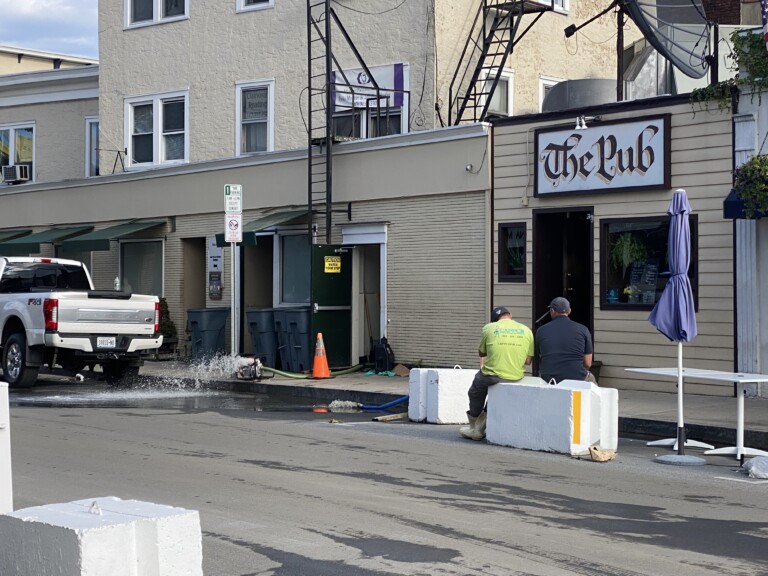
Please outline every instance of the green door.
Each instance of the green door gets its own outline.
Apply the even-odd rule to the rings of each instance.
[[[330,369],[350,366],[351,338],[352,259],[350,250],[334,245],[312,245],[311,286],[312,318],[312,338],[313,346],[318,333],[322,333]]]

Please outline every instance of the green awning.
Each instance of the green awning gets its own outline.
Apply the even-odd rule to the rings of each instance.
[[[0,243],[4,242],[4,241],[17,238],[23,236],[27,235],[31,233],[31,229],[22,229],[18,230],[0,230]]]
[[[248,245],[253,246],[257,244],[257,234],[275,226],[286,223],[307,215],[307,209],[299,209],[295,210],[277,212],[267,215],[243,225],[243,245]],[[220,247],[225,247],[230,244],[224,241],[224,233],[216,234],[216,244]]]
[[[0,254],[7,255],[21,255],[36,254],[40,252],[40,244],[52,243],[94,230],[92,225],[80,226],[53,228],[28,235],[7,240],[0,243]]]
[[[165,221],[133,221],[90,232],[64,241],[60,247],[62,252],[71,252],[106,251],[110,250],[110,242],[121,238],[147,229],[165,224]]]

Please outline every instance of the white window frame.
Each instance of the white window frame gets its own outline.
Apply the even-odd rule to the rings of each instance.
[[[21,122],[5,124],[0,124],[0,130],[9,130],[9,145],[8,156],[9,166],[15,165],[15,145],[16,141],[14,133],[18,129],[25,129],[32,128],[33,133],[32,152],[32,166],[29,175],[29,179],[28,183],[32,183],[36,180],[35,175],[35,170],[37,166],[36,157],[36,150],[37,130],[35,121],[29,122]]]
[[[244,90],[256,88],[267,88],[268,92],[267,129],[267,151],[274,151],[274,137],[275,97],[275,79],[262,79],[260,80],[243,81],[236,83],[235,105],[236,110],[235,137],[235,156],[249,156],[261,152],[242,152],[242,132],[241,128],[242,116],[242,94]]]
[[[507,116],[513,116],[514,114],[513,104],[514,98],[514,71],[506,68],[502,69],[500,72],[498,68],[497,69],[489,71],[485,73],[485,79],[487,83],[493,82],[497,75],[500,75],[501,79],[507,81]],[[492,113],[489,109],[488,113]],[[486,104],[483,101],[483,106]]]
[[[569,13],[569,4],[570,0],[554,0],[554,11],[562,13]]]
[[[547,87],[551,87],[565,80],[564,79],[555,77],[541,75],[539,78],[539,105],[538,109],[541,113],[543,106],[543,101],[546,93],[545,90]]]
[[[127,151],[126,158],[126,167],[137,168],[149,167],[161,165],[175,165],[189,163],[190,134],[189,129],[189,90],[182,90],[142,96],[128,97],[124,99],[124,144]],[[162,106],[165,101],[183,99],[184,103],[184,155],[183,159],[164,160],[164,142],[162,130]],[[133,116],[133,106],[151,104],[153,108],[153,162],[134,163],[133,158],[132,138]]]
[[[87,178],[96,177],[97,175],[90,174],[91,154],[91,124],[99,124],[99,116],[86,116],[84,120],[85,124],[85,177]],[[98,164],[99,151],[98,148],[95,152],[97,159]],[[100,171],[100,165],[99,167],[99,173]]]
[[[151,20],[132,22],[131,19],[132,6],[135,0],[124,0],[124,28],[134,28],[154,25],[167,22],[171,22],[189,19],[189,0],[184,0],[184,14],[178,16],[162,17],[163,0],[151,0],[153,3],[153,16]]]
[[[246,4],[247,0],[236,0],[236,12],[249,12],[274,8],[274,0],[268,0],[260,1],[259,3],[250,5]]]

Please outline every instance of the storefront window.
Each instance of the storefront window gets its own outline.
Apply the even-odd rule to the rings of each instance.
[[[499,282],[526,282],[526,223],[499,223],[498,248],[499,252],[498,265]]]
[[[601,221],[601,258],[600,301],[601,309],[626,309],[651,310],[660,297],[670,276],[667,255],[669,228],[669,217],[656,217]],[[697,307],[698,277],[697,239],[698,235],[697,219],[694,214],[690,218],[691,240],[691,261],[688,273],[694,293],[694,301]]]

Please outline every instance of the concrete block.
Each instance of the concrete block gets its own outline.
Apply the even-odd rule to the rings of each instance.
[[[10,427],[10,419],[8,395],[8,385],[4,382],[0,382],[0,514],[10,513],[13,509],[12,471],[11,458]]]
[[[477,369],[432,369],[428,371],[426,399],[427,413],[427,422],[438,424],[468,424],[466,412],[468,408],[468,391],[477,372]]]
[[[429,369],[417,368],[412,368],[409,374],[409,400],[408,415],[410,421],[419,422],[425,422],[427,417],[426,400],[426,391],[427,373]]]
[[[114,497],[98,497],[67,503],[52,504],[20,510],[0,517],[0,537],[5,553],[0,556],[0,574],[11,576],[36,575],[79,576],[202,576],[202,552],[199,513],[195,511],[139,501],[124,501]]]
[[[618,438],[618,392],[613,389],[600,388],[588,382],[569,380],[553,385],[532,379],[524,382],[499,384],[489,388],[487,438],[489,443],[534,450],[556,452],[574,455],[587,454],[589,446],[596,445],[602,449],[616,449]]]

